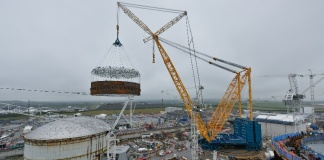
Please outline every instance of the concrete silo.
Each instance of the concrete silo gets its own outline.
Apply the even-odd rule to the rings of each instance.
[[[24,153],[24,159],[28,160],[63,159],[100,159],[104,149],[106,149],[107,145],[106,138],[107,133],[110,128],[108,124],[99,119],[84,117],[75,117],[71,118],[66,118],[51,122],[32,131],[24,137],[25,142]]]

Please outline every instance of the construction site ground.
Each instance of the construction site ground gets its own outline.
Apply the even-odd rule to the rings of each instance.
[[[264,155],[265,151],[266,150],[254,151],[250,151],[243,149],[239,148],[235,148],[232,147],[228,148],[223,148],[218,151],[218,158],[220,159],[224,159],[231,158],[239,160],[244,160],[248,159],[259,160],[265,159]]]

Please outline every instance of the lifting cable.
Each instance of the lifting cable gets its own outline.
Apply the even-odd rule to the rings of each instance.
[[[196,57],[194,43],[193,38],[190,26],[188,16],[186,16],[186,22],[187,34],[188,48],[189,46],[188,51],[190,55],[191,65],[193,74],[194,84],[195,84],[196,96],[198,100],[198,106],[199,106],[201,102],[203,102],[202,95],[199,91],[200,85],[201,87],[200,81],[199,72],[198,68],[197,59]],[[198,88],[197,86],[196,77],[194,67],[192,56],[194,56],[196,69],[198,82]],[[192,45],[192,50],[191,48]],[[193,55],[192,53],[193,51]],[[202,101],[200,101],[201,99]]]
[[[124,47],[122,47],[122,49],[125,54],[126,58],[130,64],[132,69],[135,69],[135,66],[129,57]]]
[[[113,46],[113,44],[104,55],[99,62],[96,67],[99,67],[107,57],[111,50]]]
[[[125,56],[126,62],[129,62],[130,66],[131,69],[135,69],[135,66],[129,57],[128,54],[125,49],[122,45],[121,43],[121,46],[118,47],[121,47],[121,50],[119,50],[121,56],[120,57],[120,61],[123,66],[122,56]],[[117,27],[116,25],[117,31],[117,38],[119,41],[119,17],[120,7],[117,7]],[[128,67],[127,65],[126,67]]]
[[[214,60],[214,61],[218,61],[223,63],[229,65],[242,69],[246,69],[247,67],[234,63],[221,59],[214,57],[211,56],[201,52],[197,51],[194,52],[198,54]],[[186,47],[181,45],[174,42],[172,42],[163,38],[159,37],[159,40],[163,42],[180,50],[186,52],[185,50],[189,48]],[[205,61],[210,62],[207,60],[202,60]]]
[[[153,52],[152,50],[152,63],[155,63],[155,41],[153,39],[152,43],[153,47],[152,48]]]
[[[180,45],[167,40],[160,37],[159,38],[160,41],[173,47],[184,52],[184,53],[191,54],[190,52],[186,50],[188,48]],[[197,58],[208,63],[223,69],[233,73],[237,73],[238,72],[230,68],[223,66],[207,60],[203,58],[198,56],[197,54],[196,57]],[[202,52],[195,51],[195,53],[199,53],[199,54]],[[203,56],[203,53],[202,54]]]
[[[94,68],[91,72],[91,79],[95,80],[100,79],[98,80],[106,79],[104,80],[111,79],[118,79],[122,78],[129,79],[136,78],[140,76],[139,72],[134,69],[135,67],[125,49],[119,39],[119,13],[120,11],[118,6],[116,14],[117,20],[116,30],[117,32],[117,37],[115,41],[111,46],[109,50],[108,50],[100,61],[96,68]]]
[[[121,2],[117,2],[123,5],[124,6],[135,8],[150,10],[157,11],[172,13],[183,13],[184,11],[179,10],[171,9],[156,7],[147,6],[143,5],[133,4]]]

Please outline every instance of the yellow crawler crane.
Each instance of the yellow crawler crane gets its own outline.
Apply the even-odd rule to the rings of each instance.
[[[241,65],[230,62],[214,57],[208,55],[195,50],[195,53],[206,57],[213,60],[209,61],[199,56],[196,56],[197,58],[210,64],[235,74],[235,76],[228,87],[225,93],[217,107],[214,112],[210,120],[207,124],[207,129],[205,129],[205,125],[201,119],[202,118],[198,115],[199,122],[198,127],[201,134],[206,140],[210,142],[219,134],[232,110],[237,101],[239,106],[239,116],[242,117],[241,106],[241,93],[247,81],[248,82],[249,90],[250,120],[253,121],[252,102],[252,98],[251,75],[251,68],[248,68]],[[182,51],[186,53],[190,54],[187,47],[181,45],[170,41],[160,37],[159,38],[160,41]],[[241,70],[239,72],[225,66],[220,65],[213,62],[214,61],[224,63],[224,64],[237,68]]]
[[[252,109],[252,105],[251,96],[252,98],[251,89],[251,80],[250,76],[251,72],[251,68],[248,68],[236,74],[232,81],[228,87],[224,95],[213,114],[211,119],[208,123],[208,131],[211,133],[209,142],[213,139],[219,134],[223,127],[234,106],[239,99],[239,112],[241,118],[241,92],[243,88],[247,81],[249,81],[249,90],[250,118],[251,122],[253,120]],[[242,75],[241,77],[241,73],[245,73]]]
[[[249,92],[250,116],[250,120],[253,121],[252,110],[252,99],[251,76],[251,69],[240,65],[222,60],[217,58],[211,57],[202,53],[201,54],[208,57],[213,59],[215,61],[223,63],[231,66],[240,68],[242,70],[238,72],[229,68],[222,66],[211,61],[208,61],[196,55],[196,57],[213,65],[231,72],[236,74],[226,91],[216,110],[215,110],[211,119],[206,125],[198,112],[193,112],[194,108],[194,104],[187,91],[169,56],[161,44],[160,40],[172,46],[185,52],[188,52],[185,47],[166,40],[158,36],[168,29],[179,21],[185,16],[187,15],[187,11],[172,10],[154,7],[145,6],[126,3],[122,3],[118,2],[118,7],[122,9],[126,15],[127,15],[140,27],[147,33],[151,36],[146,38],[142,41],[146,42],[152,39],[156,43],[165,65],[177,89],[179,94],[182,99],[188,113],[195,122],[200,133],[207,141],[211,142],[221,130],[225,122],[233,108],[236,102],[239,101],[239,105],[240,117],[241,115],[241,91],[248,80]],[[178,13],[180,14],[165,25],[160,29],[154,33],[136,16],[126,7],[133,7],[161,11],[170,11],[174,13]],[[192,159],[196,159],[193,156]]]

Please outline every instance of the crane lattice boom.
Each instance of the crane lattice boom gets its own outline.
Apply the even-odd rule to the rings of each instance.
[[[185,10],[184,12],[173,19],[157,31],[153,34],[157,36],[164,32],[172,26],[179,21],[185,16],[187,15],[187,13]],[[152,40],[152,36],[150,36],[148,37],[143,40],[144,42],[145,43],[151,40]]]
[[[195,117],[190,117],[196,120],[197,127],[201,134],[207,141],[211,142],[221,130],[225,122],[233,108],[236,102],[239,101],[240,106],[242,88],[243,88],[247,81],[249,81],[249,91],[250,113],[250,121],[253,118],[252,113],[252,102],[251,79],[251,68],[249,68],[233,63],[213,57],[210,57],[215,61],[221,62],[242,69],[242,71],[238,72],[235,71],[226,67],[224,67],[213,62],[207,61],[202,58],[198,58],[216,66],[236,74],[235,78],[232,81],[226,91],[221,101],[215,111],[210,121],[206,125],[204,122],[199,113],[200,112],[193,112],[195,108],[194,104],[187,91],[174,65],[169,56],[161,44],[158,35],[162,33],[181,20],[188,13],[184,11],[179,15],[173,19],[156,32],[154,33],[137,17],[128,9],[121,3],[118,3],[118,5],[124,12],[127,15],[139,26],[146,32],[151,36],[146,38],[142,41],[146,42],[153,39],[156,44],[158,48],[164,63],[184,104],[189,115]],[[185,50],[178,46],[177,48],[183,51]],[[240,75],[244,72],[243,76]],[[147,8],[147,6],[144,7]],[[194,113],[194,115],[191,114]]]

